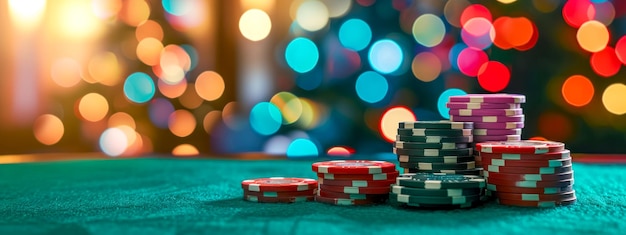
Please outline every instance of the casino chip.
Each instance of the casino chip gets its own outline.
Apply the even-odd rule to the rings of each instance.
[[[576,202],[576,197],[574,187],[574,173],[572,169],[572,161],[569,150],[565,149],[565,143],[549,141],[521,140],[523,141],[501,141],[477,143],[476,149],[485,169],[484,175],[487,183],[488,195],[495,197],[500,204],[525,207],[551,207],[565,205],[570,205]]]
[[[383,161],[353,160],[334,160],[336,161],[317,162],[312,164],[312,169],[317,173],[319,180],[319,184],[315,199],[318,202],[336,205],[369,205],[378,204],[386,202],[389,196],[390,189],[390,185],[394,183],[399,173],[396,169],[396,165],[392,163]]]
[[[316,180],[303,178],[270,177],[272,178],[263,178],[246,180],[242,181],[243,195],[244,200],[256,202],[281,203],[288,203],[312,201],[317,191],[318,184]]]
[[[475,206],[485,199],[485,181],[481,177],[473,175],[457,175],[441,173],[416,173],[412,174],[402,174],[396,180],[396,184],[391,186],[391,192],[389,196],[390,203],[395,206],[427,208],[465,208]]]
[[[449,102],[473,103],[486,103],[507,104],[514,104],[525,103],[526,99],[524,95],[509,94],[505,94],[499,93],[501,94],[470,94],[455,96],[449,96]]]

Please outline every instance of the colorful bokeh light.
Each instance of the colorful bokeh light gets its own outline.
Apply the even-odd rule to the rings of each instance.
[[[392,40],[388,39],[384,39],[375,42],[371,47],[368,56],[369,61],[372,68],[377,71],[383,74],[389,74],[395,72],[402,64],[404,55],[401,47],[397,43]]]

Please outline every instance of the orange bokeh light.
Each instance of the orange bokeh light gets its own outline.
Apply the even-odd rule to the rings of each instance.
[[[566,79],[562,87],[562,95],[566,102],[571,105],[578,107],[584,106],[590,103],[593,97],[594,93],[594,88],[592,82],[587,78],[581,75],[573,75]]]

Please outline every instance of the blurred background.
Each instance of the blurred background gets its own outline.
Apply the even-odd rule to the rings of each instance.
[[[112,157],[134,156],[157,153],[181,156],[251,152],[292,157],[390,153],[398,121],[448,119],[445,102],[449,96],[470,93],[514,93],[527,95],[527,102],[523,106],[527,124],[521,137],[563,141],[575,153],[626,153],[626,35],[626,1],[592,0],[498,0],[480,1],[458,0],[57,0],[0,0],[0,72],[0,154],[101,152]]]

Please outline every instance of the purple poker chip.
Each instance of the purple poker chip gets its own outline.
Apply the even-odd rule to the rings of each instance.
[[[508,103],[506,104],[515,103],[525,103],[525,96],[517,94],[509,94],[500,93],[496,94],[471,94],[456,96],[449,96],[449,102],[460,102],[481,103]]]
[[[515,116],[524,114],[522,109],[450,109],[449,112],[450,115],[461,116]]]
[[[502,122],[524,122],[524,115],[506,116],[464,116],[450,115],[450,121],[473,122],[493,123]],[[476,126],[473,128],[477,128]]]
[[[507,135],[521,135],[522,131],[522,129],[473,129],[473,135],[476,136],[488,136]]]
[[[486,135],[482,136],[474,136],[474,143],[484,142],[497,141],[516,141],[521,140],[521,135]]]
[[[448,102],[445,106],[451,109],[517,109],[521,108],[521,104],[517,103],[480,103],[460,102]]]
[[[490,123],[480,122],[474,122],[474,128],[481,129],[515,129],[524,128],[524,122],[494,122]]]

